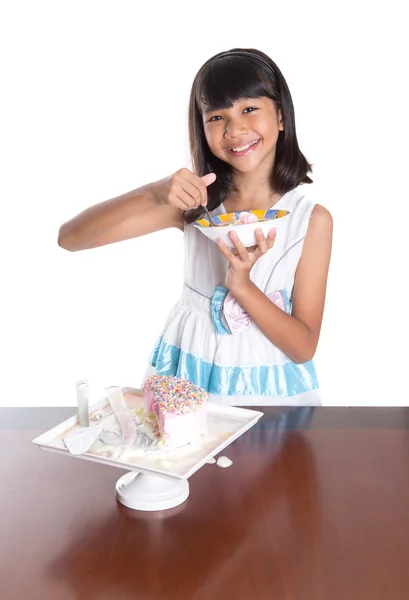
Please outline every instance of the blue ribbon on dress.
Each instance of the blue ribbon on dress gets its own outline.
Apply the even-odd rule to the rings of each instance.
[[[219,366],[184,351],[160,337],[149,361],[158,374],[179,377],[190,381],[212,394],[222,396],[248,395],[279,396],[288,397],[319,388],[313,359],[301,365],[290,361],[280,364],[242,367],[232,366]],[[239,304],[227,288],[217,285],[211,301],[211,314],[217,333],[221,335],[232,335],[245,330],[251,326],[253,322],[249,315]],[[269,295],[269,299],[286,312],[291,314],[291,303],[285,290],[280,290]]]
[[[220,286],[216,286],[211,301],[211,312],[212,318],[216,331],[219,335],[234,334],[242,332],[251,327],[253,322],[251,318],[241,305],[237,301],[231,292],[226,287]],[[291,314],[291,304],[287,292],[283,289],[272,293],[267,296],[270,300],[285,312]]]
[[[225,396],[246,395],[280,396],[287,397],[318,389],[318,380],[313,359],[303,364],[296,364],[291,361],[275,365],[265,365],[244,367],[226,366],[219,366],[184,351],[174,345],[167,343],[160,337],[152,353],[149,361],[159,375],[175,376],[189,381],[215,395]]]

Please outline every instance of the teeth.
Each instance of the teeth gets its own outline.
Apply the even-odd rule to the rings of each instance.
[[[236,152],[240,152],[244,151],[252,146],[258,142],[258,140],[255,141],[250,143],[240,148],[230,148],[231,151]]]

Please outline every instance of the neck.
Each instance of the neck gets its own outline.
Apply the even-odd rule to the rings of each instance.
[[[275,162],[275,152],[272,160],[266,161],[262,163],[253,171],[246,173],[241,171],[233,170],[233,186],[236,191],[232,191],[224,203],[226,212],[239,212],[243,210],[266,210],[274,205],[283,195],[276,192],[270,182],[270,174]]]
[[[232,191],[224,203],[227,212],[258,209],[262,210],[271,208],[283,195],[275,192],[274,187],[270,185],[269,177],[272,168],[271,163],[266,170],[261,164],[255,171],[247,172],[233,171],[233,185],[236,191]]]

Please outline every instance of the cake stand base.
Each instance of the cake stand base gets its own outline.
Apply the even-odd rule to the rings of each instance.
[[[117,482],[116,487],[116,499],[123,505],[132,509],[146,511],[156,511],[169,509],[177,506],[183,503],[189,497],[189,485],[187,480],[181,480],[174,478],[165,478],[153,475],[132,471],[122,476]]]

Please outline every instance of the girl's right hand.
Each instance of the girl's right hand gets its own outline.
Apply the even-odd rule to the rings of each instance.
[[[216,179],[216,174],[211,173],[201,177],[197,176],[187,168],[182,168],[170,176],[157,182],[154,186],[154,192],[155,198],[158,204],[176,207],[184,211],[194,209],[201,205],[206,207],[207,203],[207,186],[211,185]]]

